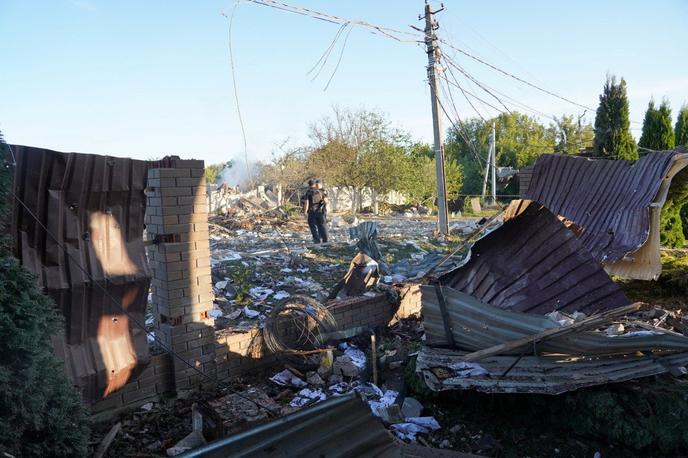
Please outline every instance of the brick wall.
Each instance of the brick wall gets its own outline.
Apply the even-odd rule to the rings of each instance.
[[[359,327],[363,329],[391,325],[399,319],[420,315],[420,290],[419,285],[407,285],[399,290],[399,303],[391,302],[387,293],[380,293],[373,296],[361,296],[331,302],[328,307],[337,322],[338,330],[344,331]],[[255,370],[269,367],[277,363],[277,355],[270,353],[267,349],[263,340],[261,329],[255,328],[247,332],[238,332],[230,330],[224,330],[216,332],[216,342],[215,351],[217,358],[217,373],[218,381],[223,381],[249,373]]]
[[[217,366],[217,375],[218,381],[222,381],[246,374],[252,371],[268,367],[277,363],[277,355],[269,352],[265,345],[262,335],[262,329],[254,328],[246,332],[235,332],[231,330],[222,330],[217,332],[215,347]]]
[[[149,249],[149,262],[153,272],[152,289],[155,319],[159,337],[185,361],[174,358],[174,385],[176,392],[191,389],[200,383],[215,380],[215,352],[214,319],[207,314],[213,307],[208,229],[208,211],[206,199],[203,161],[171,159],[168,168],[150,169],[148,173],[146,228],[149,235],[155,242]]]
[[[374,296],[363,296],[334,301],[328,304],[328,308],[336,319],[339,330],[346,330],[358,327],[367,328],[392,325],[400,319],[420,314],[421,307],[420,300],[420,290],[419,285],[405,285],[398,290],[399,296],[398,304],[390,301],[387,293],[379,293]]]
[[[173,392],[173,366],[171,357],[168,353],[152,356],[150,363],[136,376],[120,389],[92,405],[91,410],[95,416],[110,417],[119,411],[142,405],[148,402],[158,400],[162,394]]]

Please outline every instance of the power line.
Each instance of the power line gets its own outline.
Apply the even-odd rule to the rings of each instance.
[[[244,153],[245,164],[250,184],[253,184],[253,179],[249,164],[247,149],[247,138],[243,118],[241,113],[236,78],[235,66],[233,57],[232,36],[233,19],[240,1],[237,0],[233,8],[230,16],[228,17],[225,12],[220,13],[228,20],[228,44],[233,87],[236,106],[243,139]]]
[[[501,104],[508,113],[512,113],[511,112],[508,107],[504,104],[502,100],[493,93],[481,83],[466,71],[462,67],[455,63],[451,59],[447,59],[447,63],[455,68],[467,78],[472,81]]]
[[[400,42],[418,43],[419,39],[424,37],[424,34],[396,29],[375,24],[364,20],[354,19],[349,19],[334,15],[317,11],[312,9],[273,0],[245,0],[252,3],[306,16],[323,21],[337,24],[350,23],[354,25],[358,25],[368,29],[373,33],[377,33]],[[416,40],[405,39],[398,36],[399,35],[416,38]]]
[[[466,92],[458,83],[457,79],[453,73],[451,68],[448,68],[458,88],[461,92],[465,99],[471,107],[480,118],[481,120],[486,121],[486,120],[473,104],[468,97]],[[447,88],[451,97],[452,105],[454,105],[453,98],[451,94],[451,89]],[[444,78],[447,85],[451,84],[445,74]],[[458,110],[454,110],[458,113]]]
[[[327,90],[337,71],[341,63],[344,53],[352,28],[349,28],[345,37],[344,40],[340,53],[339,57],[330,77],[328,81],[323,90],[323,92]]]
[[[473,93],[461,87],[456,79],[454,75],[451,76],[456,80],[453,82],[448,80],[445,75],[443,78],[448,84],[456,87],[460,90],[466,95],[468,95],[480,102],[488,106],[499,113],[506,113],[505,111],[493,105],[481,98],[477,96]],[[481,119],[482,117],[472,104],[471,105],[478,115]],[[450,70],[450,75],[452,70],[449,68],[447,69]]]
[[[439,41],[447,46],[464,55],[490,68],[516,80],[533,88],[554,97],[584,109],[594,111],[594,109],[579,103],[529,82],[490,63],[464,50],[453,45],[447,41],[440,38]]]
[[[454,107],[456,118],[458,121],[459,125],[456,124],[438,97],[437,100],[438,103],[443,112],[454,128],[457,133],[462,137],[472,152],[476,160],[480,166],[481,166],[487,162],[481,157],[476,148],[467,130],[458,113],[455,106]],[[441,86],[442,91],[444,92],[444,87]]]
[[[306,76],[310,75],[320,64],[320,69],[316,72],[311,81],[314,81],[320,73],[324,67],[331,52],[343,31],[347,27],[348,23],[346,23],[341,25],[330,44],[323,53],[318,60],[314,65],[306,74]]]

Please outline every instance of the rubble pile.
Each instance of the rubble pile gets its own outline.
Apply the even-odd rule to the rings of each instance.
[[[360,238],[351,237],[352,230],[362,225],[358,218],[335,215],[329,219],[331,243],[313,246],[305,219],[301,216],[286,218],[268,218],[257,216],[242,218],[235,214],[212,218],[210,228],[211,261],[216,307],[209,313],[216,318],[216,327],[243,330],[262,325],[276,305],[285,303],[294,295],[304,295],[323,303],[335,286],[345,275],[360,246]],[[380,277],[381,283],[396,284],[421,276],[453,247],[456,242],[439,240],[432,237],[435,221],[420,219],[375,218],[373,223],[381,234],[375,241],[379,259],[374,262],[390,267]],[[252,230],[232,229],[242,225],[245,219],[251,219]],[[457,222],[457,226],[475,228],[475,220]],[[447,268],[455,265],[447,262]]]

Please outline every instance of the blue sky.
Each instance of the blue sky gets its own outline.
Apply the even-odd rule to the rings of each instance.
[[[9,142],[72,151],[149,159],[171,154],[217,162],[243,157],[243,143],[234,100],[228,50],[228,21],[219,12],[232,10],[233,1],[198,1],[0,0],[0,55],[4,64],[0,74],[0,128]],[[688,21],[688,0],[632,1],[448,1],[439,17],[441,37],[508,71],[594,109],[607,72],[622,76],[628,81],[632,120],[641,122],[649,97],[668,98],[675,114],[688,97],[688,42],[685,38],[685,25]],[[233,42],[239,98],[247,134],[248,155],[263,161],[283,143],[294,146],[307,141],[308,124],[328,113],[332,105],[379,110],[419,140],[431,141],[429,93],[425,73],[426,57],[419,45],[398,43],[356,27],[351,31],[338,69],[327,91],[323,91],[339,56],[341,40],[320,76],[313,81],[305,74],[318,60],[336,34],[338,26],[242,1],[234,18]],[[407,30],[409,25],[423,26],[417,19],[423,8],[423,1],[329,1],[299,0],[298,4],[337,15]],[[444,50],[478,80],[546,114],[581,114],[583,109],[535,91],[448,49]],[[458,93],[455,106],[464,118],[476,115]],[[495,113],[476,104],[485,116]],[[634,135],[639,136],[640,124],[633,124]]]

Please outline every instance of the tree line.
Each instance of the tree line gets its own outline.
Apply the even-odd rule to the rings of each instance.
[[[460,208],[465,196],[481,195],[491,132],[494,122],[496,134],[496,166],[517,169],[535,164],[536,158],[545,153],[583,154],[589,157],[634,160],[647,151],[672,149],[679,145],[688,146],[688,105],[681,108],[673,126],[671,109],[666,99],[657,107],[652,98],[649,102],[638,143],[632,136],[626,80],[608,76],[602,90],[593,124],[585,120],[585,114],[555,116],[546,124],[533,116],[515,111],[505,112],[491,119],[469,118],[448,128],[444,146],[448,199],[454,202],[454,208]],[[256,181],[276,185],[284,199],[301,189],[308,178],[320,178],[329,186],[350,189],[356,210],[361,210],[361,196],[364,189],[372,190],[374,199],[392,190],[404,193],[411,204],[433,207],[436,200],[436,167],[433,149],[429,144],[413,140],[410,134],[393,125],[385,115],[374,110],[333,107],[331,114],[310,124],[308,144],[287,148],[282,146],[269,163],[262,164]],[[688,216],[688,190],[684,191],[671,192],[663,218],[663,225],[678,224]],[[518,179],[511,179],[499,184],[497,193],[507,198],[518,194]],[[672,245],[684,244],[683,231],[679,229],[670,239]],[[211,165],[207,178],[216,177],[219,170]],[[680,188],[683,181],[680,175],[672,189]]]

